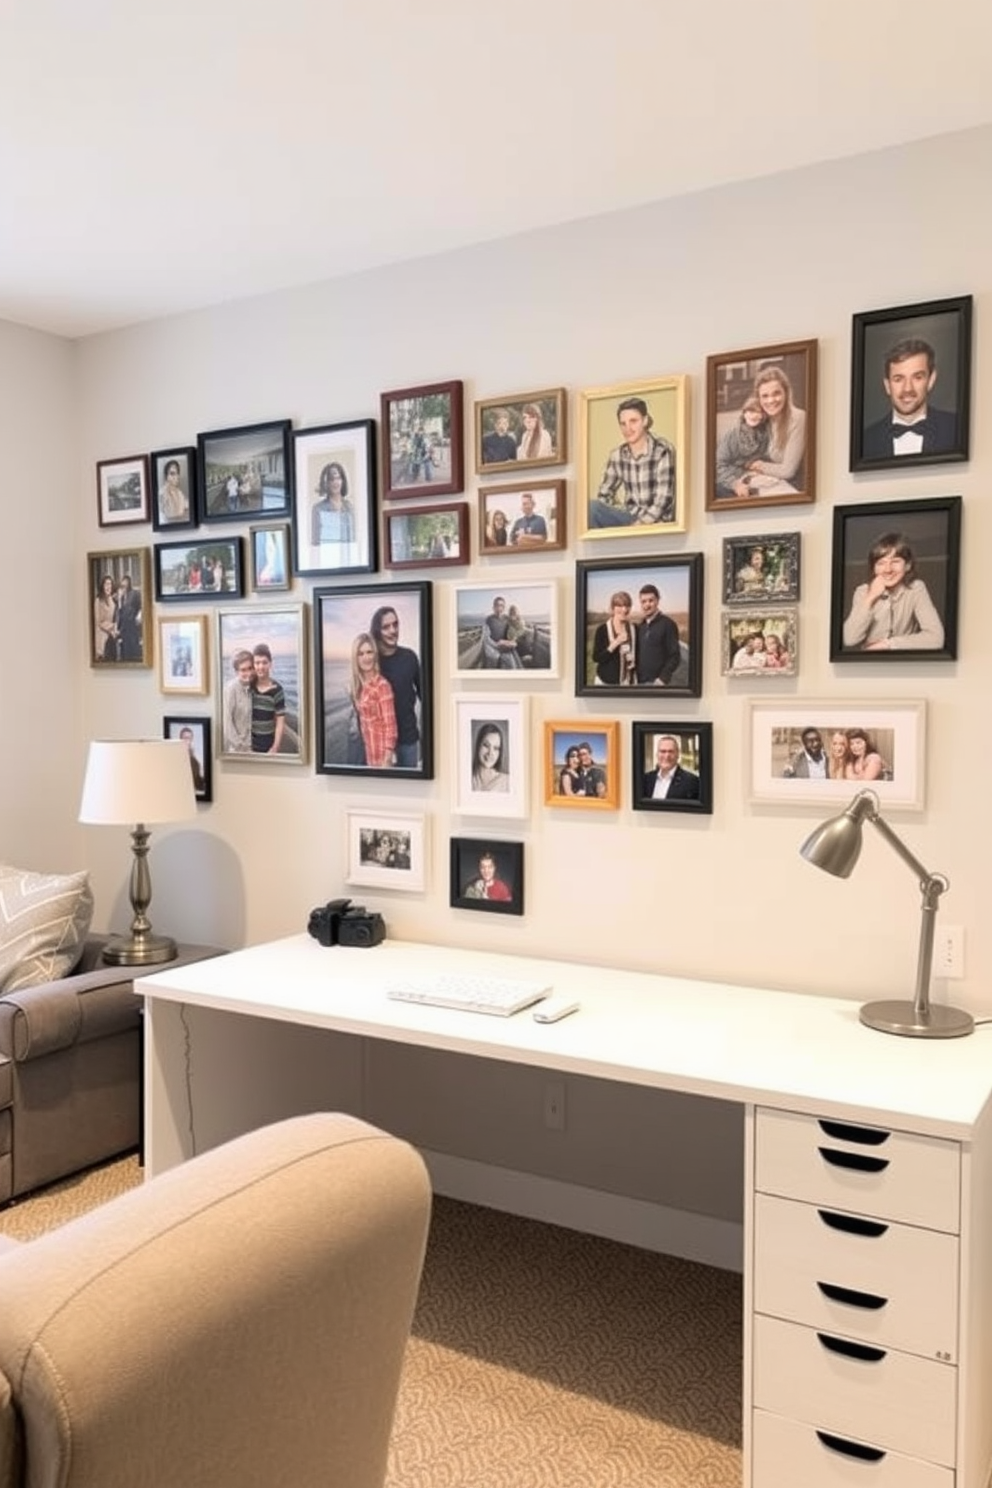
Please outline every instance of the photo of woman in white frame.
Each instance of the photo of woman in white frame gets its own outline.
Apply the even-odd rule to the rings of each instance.
[[[528,775],[529,747],[526,699],[520,696],[460,694],[453,699],[456,768],[453,809],[463,815],[511,818],[526,817],[528,809]]]

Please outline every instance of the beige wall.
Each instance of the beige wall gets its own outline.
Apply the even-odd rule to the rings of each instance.
[[[392,936],[529,951],[824,993],[899,995],[912,985],[918,896],[908,873],[880,841],[869,841],[855,879],[837,883],[801,864],[796,850],[818,811],[749,806],[743,797],[745,700],[766,690],[719,676],[720,551],[724,535],[780,529],[802,532],[801,676],[776,686],[779,696],[816,699],[924,698],[929,706],[927,811],[893,818],[923,859],[952,879],[942,918],[966,926],[968,977],[954,997],[976,1007],[992,1002],[992,938],[983,855],[992,825],[984,761],[992,735],[984,564],[992,530],[992,458],[986,426],[992,345],[987,323],[992,293],[992,130],[985,129],[536,233],[479,248],[149,324],[77,344],[74,391],[80,429],[74,482],[32,473],[26,445],[20,468],[46,513],[45,542],[63,543],[62,522],[78,526],[70,590],[78,623],[65,667],[66,624],[47,618],[42,649],[13,656],[17,674],[43,660],[52,677],[32,677],[32,696],[60,747],[62,789],[52,796],[36,754],[8,724],[0,738],[18,786],[3,803],[25,849],[24,812],[57,813],[71,833],[86,738],[158,732],[174,700],[159,695],[155,675],[96,676],[87,666],[83,553],[107,545],[95,522],[93,463],[103,457],[194,441],[198,431],[288,416],[299,426],[377,415],[381,389],[462,376],[469,410],[475,397],[566,384],[575,426],[578,388],[662,374],[690,374],[692,413],[689,534],[656,544],[614,539],[512,563],[519,579],[560,579],[565,641],[561,682],[523,685],[531,700],[533,803],[530,821],[496,833],[526,842],[527,910],[523,919],[497,919],[448,908],[447,838],[491,829],[451,814],[451,695],[447,639],[453,609],[449,580],[436,581],[436,780],[353,783],[302,769],[216,764],[213,803],[192,827],[155,834],[153,919],[187,939],[239,944],[302,930],[309,908],[344,889],[344,811],[354,805],[426,812],[434,850],[430,887],[424,897],[355,894],[385,914]],[[831,666],[828,651],[831,507],[838,502],[950,494],[965,497],[959,662]],[[868,478],[846,471],[851,313],[970,292],[977,302],[971,463]],[[703,551],[706,565],[704,697],[661,705],[573,697],[574,560],[655,552]],[[807,337],[820,338],[819,497],[815,506],[716,517],[703,511],[705,367],[706,354]],[[648,717],[713,720],[715,812],[705,818],[630,812],[627,779],[629,720]],[[621,718],[624,772],[621,810],[591,818],[543,807],[537,786],[542,718]],[[99,922],[123,921],[126,834],[88,827],[81,848],[94,873]],[[66,351],[45,342],[50,371],[36,370],[31,422],[51,435],[53,401],[67,417]],[[511,561],[479,560],[457,577],[484,582],[508,575]],[[21,574],[43,529],[40,516],[16,569],[21,605],[35,605]],[[67,724],[60,692],[72,697],[82,678],[81,717]],[[292,599],[307,602],[312,583],[297,580]],[[576,465],[567,471],[574,503]]]

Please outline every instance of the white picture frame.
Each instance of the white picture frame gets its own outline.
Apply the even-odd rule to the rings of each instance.
[[[455,613],[451,629],[452,676],[477,681],[495,681],[519,683],[529,678],[556,679],[560,674],[560,626],[558,586],[556,581],[532,582],[502,581],[497,577],[485,584],[453,585]],[[524,635],[514,648],[504,647],[500,656],[493,644],[489,622],[497,613],[497,601],[502,601],[503,613],[512,618],[515,610],[524,628]]]
[[[923,700],[878,701],[832,700],[776,701],[751,699],[748,704],[745,749],[745,794],[752,803],[785,805],[810,804],[841,810],[862,787],[875,791],[882,807],[921,811],[925,804],[926,728],[926,704]],[[885,766],[885,772],[875,779],[848,775],[838,778],[809,778],[799,773],[784,773],[801,769],[802,734],[811,729],[818,731],[829,768],[833,736],[851,730],[866,732]]]
[[[418,894],[427,888],[428,846],[427,820],[423,814],[354,810],[347,813],[347,864],[346,881],[352,885]]]
[[[527,726],[527,698],[491,692],[482,694],[457,694],[453,699],[455,773],[453,792],[453,811],[462,815],[511,819],[528,816],[529,790],[529,736]]]

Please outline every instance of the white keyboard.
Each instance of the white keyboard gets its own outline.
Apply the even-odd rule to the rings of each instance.
[[[509,1016],[549,996],[553,988],[543,983],[478,975],[438,974],[428,977],[407,979],[386,988],[387,997],[396,1000],[503,1016]]]

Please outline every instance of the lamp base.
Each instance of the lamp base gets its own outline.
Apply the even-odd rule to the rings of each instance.
[[[112,937],[102,951],[102,960],[109,965],[132,966],[152,965],[164,963],[176,958],[178,954],[176,942],[172,938],[149,934],[145,935]]]
[[[907,1000],[884,1000],[867,1003],[860,1008],[860,1020],[862,1024],[877,1031],[902,1036],[924,1038],[954,1038],[970,1034],[974,1028],[974,1020],[968,1012],[944,1005],[932,1005],[921,1018],[917,1013],[914,1003]]]

